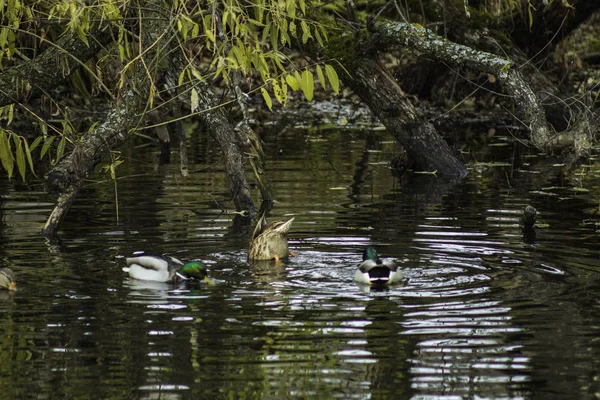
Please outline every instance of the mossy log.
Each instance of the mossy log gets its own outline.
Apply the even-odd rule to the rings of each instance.
[[[585,118],[568,130],[558,134],[554,132],[546,117],[545,111],[535,92],[529,86],[518,69],[508,60],[499,56],[462,45],[454,43],[430,31],[423,27],[404,23],[387,22],[369,24],[369,30],[376,42],[375,46],[380,50],[388,50],[396,46],[400,46],[411,49],[421,55],[433,58],[452,66],[467,67],[494,75],[502,87],[509,100],[513,103],[516,116],[529,130],[531,142],[540,149],[547,152],[553,152],[569,149],[581,154],[590,150],[592,143],[589,139],[591,133],[598,122],[589,115],[589,120]]]

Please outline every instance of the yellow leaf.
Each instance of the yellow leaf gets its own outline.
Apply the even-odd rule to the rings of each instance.
[[[267,90],[263,87],[261,88],[261,92],[265,101],[266,104],[271,111],[272,109],[272,101],[270,96]]]
[[[283,90],[278,81],[274,79],[271,83],[273,87],[273,92],[276,98],[280,104],[285,105],[286,99],[287,101],[286,95]]]
[[[325,88],[326,90],[326,82],[325,77],[320,64],[317,64],[316,67],[317,75],[320,83],[324,90]],[[317,32],[316,30],[315,32]]]
[[[296,15],[296,0],[286,0],[286,10],[290,19],[294,19]]]
[[[286,75],[285,79],[287,83],[292,89],[292,90],[296,91],[300,89],[300,85],[298,81],[294,76],[290,75]]]

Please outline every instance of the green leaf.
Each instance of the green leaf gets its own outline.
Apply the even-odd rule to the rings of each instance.
[[[267,90],[263,87],[261,88],[261,92],[265,101],[266,104],[271,111],[272,111],[272,100]]]
[[[308,39],[312,37],[309,26],[305,20],[303,20],[301,21],[302,35],[302,43],[306,43],[308,40]]]
[[[325,67],[328,79],[332,87],[332,88],[336,94],[339,93],[340,88],[339,85],[339,78],[337,73],[332,65],[326,64]]]
[[[305,0],[299,0],[299,5],[301,10],[304,15],[306,15],[306,7]]]
[[[208,39],[214,43],[216,42],[216,39],[212,30],[212,18],[210,14],[208,14],[204,16],[203,21],[203,26],[204,32]]]
[[[191,92],[190,98],[191,108],[191,112],[193,113],[197,111],[198,110],[199,102],[199,95],[196,89],[192,87]]]
[[[26,164],[24,152],[22,144],[22,142],[18,136],[13,134],[13,138],[15,138],[16,145],[15,152],[17,167],[23,181],[25,181],[26,168]]]
[[[12,153],[10,149],[10,143],[8,137],[9,133],[0,128],[0,160],[4,169],[5,169],[8,175],[9,179],[12,177],[14,166],[14,159]]]
[[[319,29],[315,29],[315,36],[317,41],[321,47],[324,47],[324,42],[322,37],[320,33],[319,34]]]
[[[307,100],[310,101],[313,99],[314,93],[314,80],[312,72],[308,70],[304,70],[302,74],[301,87],[304,94]]]
[[[317,75],[320,83],[323,89],[326,89],[326,82],[324,74],[322,68],[320,64],[317,64],[316,67]]]
[[[43,140],[43,136],[37,136],[29,147],[30,152],[31,151],[34,151],[41,142]]]
[[[48,151],[55,138],[56,137],[52,136],[45,139],[40,153],[40,159],[42,159]]]
[[[66,136],[62,136],[60,141],[59,142],[56,153],[56,161],[60,160],[63,157],[66,143]]]
[[[275,24],[274,23],[271,27],[271,33],[270,31],[271,38],[270,36],[271,41],[271,45],[273,50],[276,51],[278,47],[278,42],[279,30],[277,25]]]

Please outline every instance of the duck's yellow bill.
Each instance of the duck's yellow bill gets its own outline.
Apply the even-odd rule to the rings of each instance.
[[[17,290],[16,283],[17,282],[11,282],[8,286],[8,290],[11,291],[15,291]]]

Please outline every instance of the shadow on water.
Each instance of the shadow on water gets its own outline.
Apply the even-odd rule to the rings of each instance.
[[[597,300],[600,245],[595,224],[600,170],[594,163],[584,176],[567,177],[541,157],[515,156],[514,143],[498,135],[481,159],[495,159],[498,164],[471,163],[470,175],[461,182],[444,182],[431,175],[414,175],[398,180],[390,175],[389,160],[397,149],[384,134],[347,131],[288,131],[267,133],[265,147],[271,156],[269,171],[278,199],[269,213],[270,220],[296,217],[290,233],[290,247],[298,254],[282,264],[247,262],[247,248],[253,225],[222,210],[232,208],[216,148],[208,141],[196,141],[190,152],[194,173],[182,180],[176,164],[157,166],[154,149],[125,148],[121,156],[129,161],[118,168],[118,220],[112,181],[89,184],[74,205],[56,243],[49,243],[38,234],[53,204],[38,184],[26,188],[13,181],[0,184],[0,261],[18,272],[19,292],[0,294],[0,399],[73,397],[78,398],[415,398],[594,398],[598,392],[600,314]],[[123,274],[124,257],[137,250],[165,253],[186,261],[200,259],[209,265],[212,284],[169,284],[135,281]],[[366,245],[374,245],[382,257],[394,258],[407,275],[404,283],[379,290],[355,284],[352,279]],[[535,229],[525,235],[518,223],[523,210],[529,203],[539,211]]]

